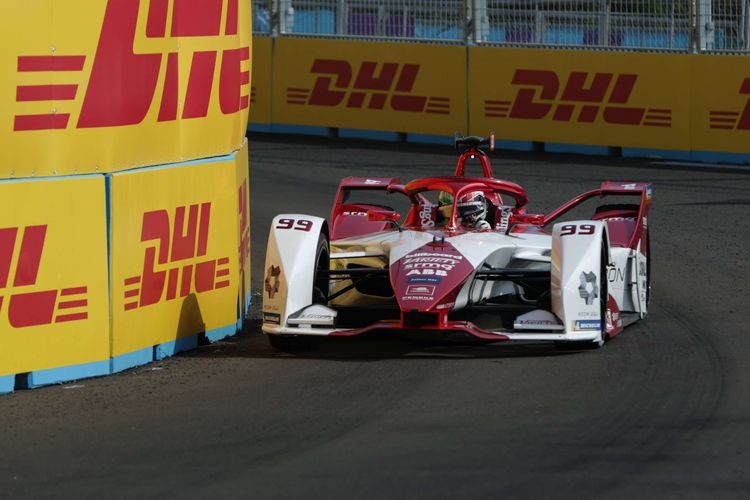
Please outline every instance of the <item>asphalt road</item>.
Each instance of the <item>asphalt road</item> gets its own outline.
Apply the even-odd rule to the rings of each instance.
[[[597,351],[559,352],[547,347],[480,346],[476,347],[425,346],[395,341],[342,341],[323,344],[318,352],[296,356],[273,351],[261,333],[256,316],[242,336],[118,375],[0,397],[0,497],[36,497],[337,498],[750,498],[750,260],[747,251],[750,234],[750,175],[736,170],[698,170],[659,162],[496,152],[493,157],[496,175],[526,186],[533,209],[545,212],[603,180],[652,180],[656,202],[649,221],[652,237],[654,297],[650,316]],[[260,290],[268,224],[277,212],[299,212],[327,216],[339,178],[349,175],[417,177],[452,173],[456,155],[447,147],[255,136],[251,142],[251,205],[254,284]]]

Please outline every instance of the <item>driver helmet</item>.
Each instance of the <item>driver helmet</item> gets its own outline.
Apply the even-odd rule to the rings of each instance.
[[[468,227],[477,227],[477,225],[484,221],[487,215],[487,199],[481,191],[474,191],[462,195],[458,200],[457,206],[458,216],[461,220],[461,224]]]
[[[487,199],[481,191],[472,191],[461,196],[458,200],[456,207],[458,211],[458,216],[461,220],[461,224],[470,227],[475,227],[487,217]]]

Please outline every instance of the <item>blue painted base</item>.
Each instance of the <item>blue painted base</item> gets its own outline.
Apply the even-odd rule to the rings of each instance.
[[[546,142],[544,145],[545,152],[558,153],[570,153],[588,155],[606,156],[610,154],[610,148],[606,146],[573,144],[555,143]]]
[[[735,164],[750,164],[750,153],[733,153],[698,151],[665,150],[659,149],[621,147],[621,156],[632,158],[659,158],[672,160]],[[499,138],[496,142],[496,149],[530,152],[537,150],[539,144],[543,144],[544,151],[555,153],[568,153],[603,156],[609,156],[613,154],[613,148],[606,146],[557,143],[537,143],[530,141],[499,140]],[[248,132],[279,133],[322,136],[331,136],[331,129],[327,127],[281,124],[265,124],[249,123]],[[401,137],[399,133],[356,129],[341,128],[338,136],[345,138],[361,138],[388,141],[397,141]],[[454,140],[452,136],[406,133],[406,142],[452,145]]]
[[[28,374],[26,388],[30,389],[47,385],[72,381],[87,378],[108,375],[110,374],[110,360],[99,361],[70,366],[34,371]]]
[[[273,132],[273,127],[271,124],[259,123],[252,123],[252,122],[248,124],[248,132],[271,133]]]
[[[215,342],[234,335],[236,332],[236,323],[234,324],[228,325],[216,329],[210,330],[201,335],[209,342]]]
[[[111,373],[117,373],[130,368],[146,364],[152,362],[154,359],[154,347],[148,347],[136,351],[111,358]]]
[[[750,164],[750,154],[746,153],[737,153],[715,152],[692,151],[691,156],[693,161],[698,161],[702,162],[715,163],[746,164],[744,165]]]
[[[308,135],[328,137],[331,133],[331,128],[326,127],[299,125],[277,124],[273,124],[271,127],[271,132],[285,134]]]
[[[689,151],[667,150],[644,148],[630,148],[622,147],[622,157],[649,158],[657,158],[677,160],[687,161],[691,161],[691,154]]]
[[[453,145],[455,139],[451,136],[435,135],[424,134],[408,133],[407,132],[406,137],[407,142],[416,143],[436,144]]]
[[[339,128],[338,132],[339,138],[351,138],[375,140],[393,142],[398,142],[400,139],[400,134],[396,132],[379,131],[344,128]]]
[[[529,152],[533,152],[535,149],[534,142],[528,141],[497,140],[496,141],[496,149],[501,149],[517,151]]]
[[[15,387],[15,375],[6,375],[4,376],[0,376],[0,394],[5,394],[13,392]]]
[[[173,356],[180,352],[197,348],[198,344],[198,335],[193,335],[191,336],[182,338],[154,346],[154,360],[161,360],[167,357]]]

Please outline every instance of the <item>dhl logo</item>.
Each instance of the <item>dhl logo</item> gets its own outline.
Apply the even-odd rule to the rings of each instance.
[[[750,98],[747,99],[743,112],[729,111],[709,110],[709,126],[711,129],[740,130],[750,130]],[[745,78],[740,86],[739,95],[750,95],[750,78]]]
[[[182,119],[202,118],[208,114],[214,82],[214,75],[218,55],[217,51],[195,51],[192,55],[186,94],[180,110],[178,87],[178,53],[134,53],[134,46],[138,38],[159,39],[182,37],[216,37],[222,35],[236,35],[238,28],[238,0],[226,0],[226,12],[224,8],[225,0],[150,0],[147,21],[137,34],[140,0],[108,0],[96,52],[76,128],[114,127],[139,124],[145,119],[157,94],[157,84],[163,71],[163,82],[159,99],[158,122],[175,121],[180,113]],[[75,73],[84,71],[86,55],[18,56],[17,69],[18,73],[38,73],[39,80],[69,78],[69,83],[17,85],[16,102],[50,101],[56,103],[75,100],[79,89]],[[250,80],[249,71],[242,71],[242,63],[250,58],[249,47],[221,50],[218,104],[222,114],[233,114],[249,106],[249,96],[241,93]],[[67,129],[71,114],[53,108],[52,113],[15,115],[14,131]]]
[[[361,63],[354,78],[354,72],[351,64],[345,60],[315,59],[311,68],[311,73],[318,76],[312,89],[288,87],[287,92],[287,104],[294,104],[336,107],[345,102],[346,108],[381,110],[387,106],[396,111],[450,115],[450,97],[420,96],[411,94],[419,73],[420,64],[381,63],[366,61]]]
[[[9,278],[14,274],[10,291],[7,295],[0,295],[0,312],[2,312],[6,296],[8,298],[8,321],[13,328],[21,328],[88,319],[87,285],[68,288],[28,291],[16,289],[36,287],[47,233],[48,225],[36,225],[34,226],[0,228],[0,294],[8,287]],[[15,264],[15,272],[11,273]]]
[[[144,213],[141,232],[141,242],[155,242],[146,248],[142,271],[141,275],[131,277],[124,280],[125,289],[124,294],[126,311],[159,303],[164,299],[170,301],[180,297],[184,298],[193,293],[203,293],[229,286],[229,258],[207,259],[209,229],[211,212],[211,202],[177,207],[172,220],[168,211],[163,209]]]
[[[671,109],[658,109],[627,106],[638,77],[634,74],[627,74],[571,72],[560,92],[561,87],[559,75],[552,71],[541,70],[517,69],[511,83],[520,87],[513,101],[485,100],[485,116],[491,118],[500,118],[541,120],[547,118],[552,112],[552,120],[564,122],[576,121],[583,123],[594,123],[601,113],[601,119],[606,123],[616,125],[637,125],[659,127],[671,127]]]

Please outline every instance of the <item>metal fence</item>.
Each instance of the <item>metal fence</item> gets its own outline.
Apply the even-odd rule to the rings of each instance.
[[[349,37],[496,45],[564,47],[584,47],[615,50],[667,50],[681,52],[721,51],[736,52],[750,52],[750,0],[417,0],[253,0],[253,26],[255,34]]]

